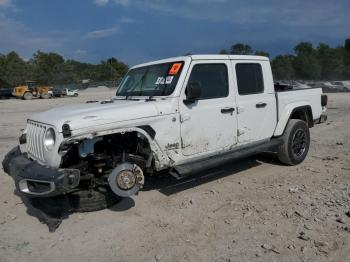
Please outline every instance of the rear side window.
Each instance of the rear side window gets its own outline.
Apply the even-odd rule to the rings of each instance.
[[[225,64],[200,64],[194,66],[189,79],[189,83],[196,82],[200,84],[201,88],[201,95],[200,99],[207,99],[224,97],[228,97],[228,75],[227,68]]]
[[[236,64],[236,70],[238,89],[238,93],[241,95],[245,95],[262,93],[264,90],[263,76],[262,72],[262,68],[260,64],[250,63],[239,63],[241,64]]]

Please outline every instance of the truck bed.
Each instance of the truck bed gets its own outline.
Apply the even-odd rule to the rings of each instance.
[[[293,105],[297,104],[310,105],[312,109],[313,120],[317,119],[321,116],[322,112],[321,100],[322,90],[321,88],[311,88],[309,89],[295,89],[287,91],[276,92],[277,104],[279,109],[289,109],[288,105]],[[282,110],[278,110],[278,119],[280,119],[283,113]]]

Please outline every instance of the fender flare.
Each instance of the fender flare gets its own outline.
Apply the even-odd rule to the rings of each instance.
[[[311,104],[305,101],[301,101],[301,102],[292,103],[287,105],[283,111],[282,116],[279,120],[275,129],[273,137],[274,136],[275,137],[283,135],[284,132],[288,122],[295,111],[302,109],[306,109],[311,115],[311,119],[309,119],[309,124],[308,122],[309,127],[313,127],[313,118]]]

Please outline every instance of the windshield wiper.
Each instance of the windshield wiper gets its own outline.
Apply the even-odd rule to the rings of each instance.
[[[153,98],[154,96],[155,95],[151,95],[146,99],[144,100],[147,101],[155,101],[157,100]]]
[[[113,100],[127,100],[138,101],[141,99],[133,98],[128,98],[131,96],[124,96],[124,98],[113,98]]]

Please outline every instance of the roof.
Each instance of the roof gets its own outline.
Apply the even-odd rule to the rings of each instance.
[[[269,61],[268,57],[261,56],[243,55],[236,55],[216,54],[205,54],[201,55],[192,55],[175,57],[159,60],[141,64],[133,66],[131,69],[141,67],[164,63],[169,63],[177,61],[186,61],[184,62],[191,60],[250,60],[265,61]]]
[[[232,60],[254,60],[269,61],[269,58],[267,57],[262,56],[244,55],[235,55],[217,54],[204,54],[202,55],[191,55],[190,57],[194,60],[227,60],[225,59]]]

